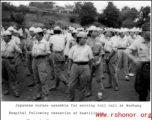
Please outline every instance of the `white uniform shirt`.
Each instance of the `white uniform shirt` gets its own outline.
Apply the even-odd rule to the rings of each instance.
[[[46,53],[50,54],[51,53],[50,48],[48,41],[47,41],[44,39],[40,40],[42,41],[37,41],[37,40],[33,42],[32,55],[36,54],[37,55],[45,54]]]
[[[90,46],[86,45],[82,46],[78,45],[73,46],[70,50],[69,54],[69,58],[73,60],[75,62],[87,62],[92,59],[93,59],[93,54]]]
[[[52,35],[49,40],[49,43],[50,47],[52,43],[53,47],[52,50],[55,51],[63,51],[65,49],[65,45],[66,41],[63,35],[62,34],[58,35],[59,34],[55,35]]]

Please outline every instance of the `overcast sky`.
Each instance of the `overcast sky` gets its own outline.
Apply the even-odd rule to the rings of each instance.
[[[138,11],[141,7],[141,6],[145,7],[146,6],[150,6],[151,8],[151,1],[113,1],[114,4],[120,9],[121,9],[125,6],[131,7],[135,7]],[[107,6],[108,2],[106,1],[90,1],[94,3],[94,5],[97,9],[97,11],[101,13],[102,10]],[[61,6],[65,6],[63,5],[68,4],[73,5],[75,1],[54,1],[57,5]],[[17,6],[21,4],[28,5],[30,1],[9,1],[11,2],[15,5]],[[43,0],[42,2],[44,2]],[[47,0],[46,2],[48,2]]]

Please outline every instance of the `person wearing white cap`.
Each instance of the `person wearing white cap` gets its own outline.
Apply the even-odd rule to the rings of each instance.
[[[47,81],[47,58],[51,53],[48,41],[46,41],[43,37],[43,30],[40,28],[36,28],[34,32],[35,32],[35,35],[36,41],[34,41],[32,49],[32,55],[33,57],[32,66],[34,81],[36,82],[37,90],[38,94],[34,97],[34,100],[37,100],[42,98],[43,95],[44,97],[44,101],[48,101],[49,99],[49,91]]]
[[[9,94],[9,89],[8,91],[9,86],[9,82],[10,80],[11,86],[12,88],[16,97],[19,97],[18,84],[16,72],[15,66],[15,62],[19,55],[20,54],[22,53],[21,49],[13,42],[11,40],[12,35],[10,31],[4,31],[3,36],[3,40],[4,38],[5,43],[3,47],[4,48],[1,48],[2,64],[2,77],[4,81],[5,89],[4,93],[2,94],[6,95]]]
[[[85,92],[87,84],[87,83],[89,80],[91,75],[90,71],[92,68],[92,64],[93,56],[92,51],[90,46],[86,45],[87,38],[87,34],[84,32],[79,32],[77,36],[77,45],[74,46],[70,49],[69,56],[68,75],[69,73],[70,77],[70,78],[68,86],[68,90],[69,94],[68,97],[70,101],[74,101],[75,95],[75,88],[78,84],[78,81],[80,86],[79,89],[80,87],[79,100],[80,101],[82,101],[83,100],[85,96]]]
[[[99,40],[97,36],[98,35],[98,31],[97,31],[96,27],[92,26],[89,28],[89,32],[90,36],[88,40],[87,41],[87,46],[88,44],[91,48],[93,52],[94,59],[93,60],[93,66],[91,72],[91,78],[89,82],[88,80],[88,93],[86,94],[86,98],[87,97],[91,96],[92,92],[91,89],[92,91],[92,83],[93,75],[95,72],[95,79],[97,83],[99,89],[98,90],[98,100],[100,101],[102,100],[103,88],[104,90],[103,85],[103,80],[102,82],[103,74],[103,65],[102,56],[104,53],[103,47]]]
[[[27,65],[30,75],[32,81],[29,85],[28,83],[28,87],[31,87],[35,85],[34,77],[33,76],[32,63],[33,59],[32,54],[32,50],[33,44],[36,40],[35,36],[35,32],[34,34],[36,28],[34,27],[30,27],[29,30],[30,35],[27,39],[25,45],[26,60]]]
[[[7,30],[11,32],[12,36],[12,41],[18,45],[20,48],[21,43],[19,38],[14,35],[15,30],[16,31],[11,25]]]
[[[124,69],[123,69],[125,74],[125,78],[128,82],[129,80],[129,75],[128,77],[129,71],[128,66],[129,62],[128,61],[128,57],[127,57],[125,53],[124,55],[124,50],[128,47],[129,47],[130,44],[127,36],[125,36],[125,32],[127,31],[123,30],[122,30],[120,34],[120,39],[118,41],[118,51],[117,49],[118,57],[118,67],[117,65],[118,69],[118,72],[119,74],[122,67],[121,67],[122,65]]]
[[[114,82],[114,90],[117,91],[119,90],[119,86],[117,74],[117,60],[118,58],[117,53],[117,49],[118,43],[114,40],[111,39],[112,34],[111,33],[110,31],[107,31],[105,35],[107,40],[104,46],[105,53],[104,58],[104,59],[106,62],[107,69],[107,73],[109,77],[109,85],[105,88],[112,88],[112,79]]]
[[[47,41],[49,41],[50,35],[47,31],[47,29],[45,28],[43,29],[44,33],[44,39]]]
[[[128,57],[136,64],[136,69],[135,86],[134,84],[135,89],[139,95],[139,100],[142,101],[146,101],[147,97],[151,90],[150,89],[150,71],[151,52],[150,45],[151,47],[151,42],[150,33],[151,35],[150,26],[150,22],[149,22],[142,24],[142,30],[143,38],[137,41],[137,40],[133,42],[133,44],[126,49],[125,52]],[[137,54],[137,56],[133,55],[132,53],[134,50]]]
[[[53,61],[53,66],[55,74],[55,85],[49,89],[51,90],[50,91],[58,90],[57,89],[61,80],[66,86],[68,83],[68,82],[64,74],[63,75],[65,60],[64,55],[64,51],[66,43],[66,41],[64,37],[61,33],[61,28],[58,26],[57,25],[54,29],[54,34],[56,35],[51,36],[49,40],[49,44],[51,48],[52,53],[51,57],[52,63]]]
[[[71,50],[72,46],[73,46],[77,44],[76,41],[76,39],[78,32],[79,31],[76,30],[72,31],[72,33],[73,40],[71,40],[69,44],[69,47]]]
[[[72,31],[76,30],[74,29],[76,28],[70,27],[68,32],[69,33],[65,34],[65,38],[67,42],[65,48],[64,53],[66,60],[65,60],[66,62],[68,58],[69,48],[70,50],[69,45],[70,41],[74,40],[73,39],[72,35]]]

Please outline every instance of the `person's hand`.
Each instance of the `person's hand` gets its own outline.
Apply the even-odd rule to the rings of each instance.
[[[37,57],[39,55],[37,54],[32,54],[33,57]]]
[[[141,64],[141,62],[139,58],[136,58],[133,60],[136,65],[136,66],[140,66]]]
[[[108,56],[104,57],[105,62],[106,61],[109,61],[110,60],[110,56]]]

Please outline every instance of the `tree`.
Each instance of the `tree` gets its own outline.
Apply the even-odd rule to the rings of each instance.
[[[123,20],[122,27],[127,28],[131,28],[136,27],[136,22],[134,22],[130,19],[128,19],[124,21]]]
[[[124,6],[121,11],[124,11],[129,10],[131,9],[127,6]]]
[[[31,2],[30,1],[29,6],[34,7],[41,8],[52,9],[56,3],[54,2]]]
[[[100,14],[99,19],[98,19],[100,23],[104,24],[109,27],[119,27],[120,26],[120,22],[119,18],[120,16],[120,12],[118,8],[112,3],[114,2],[108,2],[108,6],[104,9],[102,14]]]
[[[79,14],[81,12],[82,2],[75,2],[74,5],[75,3],[73,12],[77,14]]]
[[[149,17],[150,11],[150,7],[148,6],[144,7],[141,7],[141,8],[138,15],[137,22],[137,26],[140,27],[142,27],[140,26],[146,22],[150,22],[150,15]]]
[[[18,7],[13,5],[9,2],[2,2],[2,14],[3,12],[2,17],[2,22],[14,22],[18,24],[23,24],[24,22],[24,18],[27,12],[29,12],[29,10],[27,6],[22,5],[18,6]]]
[[[126,7],[125,8],[124,7],[120,13],[120,18],[123,22],[124,21],[129,19],[133,21],[137,18],[138,14],[138,10],[135,8],[131,8],[127,7],[129,8]]]
[[[91,2],[84,2],[82,6],[81,7],[81,12],[79,14],[80,21],[81,25],[84,25],[91,24],[95,21],[97,13],[96,8],[95,8],[93,3]]]

